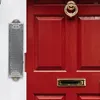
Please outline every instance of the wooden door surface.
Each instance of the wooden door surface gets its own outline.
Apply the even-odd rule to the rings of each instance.
[[[68,1],[66,0],[28,0],[27,13],[27,46],[26,61],[27,83],[27,100],[99,100],[100,98],[100,5],[100,1],[94,0],[77,0],[75,1],[77,6],[79,10],[77,15],[73,18],[70,19],[64,12],[64,8]],[[84,86],[77,85],[80,84],[84,84]],[[72,85],[76,85],[77,86],[72,86]]]

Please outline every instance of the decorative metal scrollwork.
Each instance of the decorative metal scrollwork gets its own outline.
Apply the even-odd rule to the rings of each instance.
[[[22,76],[23,78],[23,24],[18,20],[16,19],[12,21],[13,22],[9,24],[9,77],[10,77],[15,81],[19,80]]]

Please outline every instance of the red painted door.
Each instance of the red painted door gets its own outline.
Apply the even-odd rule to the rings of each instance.
[[[28,29],[27,36],[27,49],[26,60],[27,82],[27,100],[100,100],[100,5],[100,1],[94,0],[77,0],[75,1],[78,7],[79,11],[76,17],[75,17],[71,19],[70,20],[64,12],[64,8],[66,4],[69,1],[65,0],[28,0],[28,10],[27,25]],[[86,84],[84,86],[80,86],[80,84],[84,84],[82,83]],[[57,84],[57,80],[59,81],[60,79],[60,83]],[[83,80],[79,80],[77,79],[85,79]],[[67,83],[68,87],[65,87]],[[59,84],[63,86],[58,86]],[[76,86],[71,86],[74,85]]]

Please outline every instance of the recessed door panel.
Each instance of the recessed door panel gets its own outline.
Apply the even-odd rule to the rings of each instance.
[[[99,44],[100,38],[99,39],[100,35],[100,27],[99,29],[100,23],[100,17],[94,16],[96,17],[80,17],[79,20],[79,29],[78,31],[79,41],[78,41],[80,45],[77,46],[80,46],[80,52],[79,50],[80,55],[79,53],[80,57],[80,69],[89,70],[99,70],[100,68],[100,54],[99,56],[100,52],[100,42]]]
[[[100,96],[98,95],[90,94],[92,95],[80,95],[78,100],[99,100],[100,98]]]
[[[100,0],[78,0],[76,1],[80,4],[100,4]]]
[[[61,94],[57,95],[35,95],[35,100],[65,100],[65,96],[63,95],[59,95]]]
[[[60,4],[60,3],[63,3],[64,4],[65,3],[65,0],[51,0],[49,1],[49,0],[34,0],[34,1],[36,4]],[[67,0],[66,0],[67,1]]]
[[[58,70],[63,69],[64,65],[63,66],[64,58],[64,39],[65,35],[64,30],[65,32],[64,25],[64,17],[36,17],[36,25],[35,32],[36,32],[35,34],[36,42],[35,42],[37,47],[37,51],[36,49],[37,55],[37,68],[35,69],[44,70]]]

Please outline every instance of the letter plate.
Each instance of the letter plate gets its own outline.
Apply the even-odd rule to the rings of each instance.
[[[23,24],[18,20],[13,20],[13,22],[9,24],[9,77],[10,77],[15,80],[17,80],[23,76]]]
[[[86,86],[86,79],[82,78],[67,78],[63,79],[57,79],[57,86],[60,87],[81,87]]]

